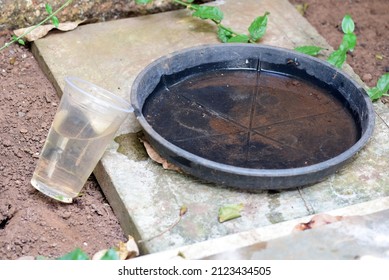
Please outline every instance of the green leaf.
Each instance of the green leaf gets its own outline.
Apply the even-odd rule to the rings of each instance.
[[[118,254],[116,250],[112,248],[110,249],[102,256],[100,260],[118,260],[120,259]]]
[[[382,91],[381,91],[376,87],[369,89],[367,92],[371,100],[373,101],[377,100],[382,97],[383,93]]]
[[[243,203],[239,204],[226,205],[219,208],[218,219],[219,222],[222,223],[229,220],[241,217],[241,211],[242,211],[244,207]]]
[[[325,49],[324,48],[316,46],[300,46],[293,49],[297,51],[299,51],[298,52],[313,56],[317,56],[321,50]]]
[[[80,249],[78,248],[73,251],[57,259],[60,260],[89,260],[89,258],[87,254]]]
[[[348,33],[343,36],[343,39],[339,47],[339,49],[344,50],[345,52],[349,51],[353,51],[356,45],[357,40],[357,36],[353,33]]]
[[[243,34],[239,34],[239,35],[234,36],[227,40],[229,41],[226,42],[231,43],[248,43],[250,39],[247,35]]]
[[[345,34],[348,34],[354,32],[355,26],[354,22],[351,17],[350,15],[346,14],[343,19],[342,22],[342,29]]]
[[[389,91],[389,72],[381,76],[377,82],[377,88],[385,94]]]
[[[222,41],[220,42],[226,43],[231,38],[233,33],[228,30],[230,29],[226,30],[225,28],[221,28],[220,25],[217,32],[218,36],[218,38]]]
[[[218,7],[208,6],[199,6],[197,10],[193,13],[193,16],[198,17],[202,19],[208,19],[213,20],[217,22],[220,22],[223,18],[224,17],[223,13]]]
[[[45,10],[46,8],[47,13],[51,15],[53,13],[52,6],[50,4],[46,3],[45,6]]]
[[[262,16],[257,17],[251,24],[248,29],[248,30],[253,41],[256,41],[263,37],[266,31],[268,19],[269,12],[264,12],[266,13]]]
[[[12,35],[12,40],[14,40],[19,44],[25,46],[25,41],[21,38],[17,39],[18,37],[14,35]]]
[[[58,28],[59,26],[59,19],[55,16],[54,15],[51,19],[52,22],[55,27]]]
[[[346,60],[347,56],[346,52],[344,50],[340,49],[331,53],[327,60],[328,62],[338,68],[341,68]]]
[[[136,4],[137,4],[145,5],[150,3],[154,0],[135,0]]]

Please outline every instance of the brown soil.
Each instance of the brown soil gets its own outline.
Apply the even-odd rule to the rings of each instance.
[[[22,256],[35,256],[39,255],[52,258],[60,256],[79,247],[90,255],[104,248],[109,248],[126,239],[112,210],[100,190],[95,178],[91,176],[82,191],[83,195],[75,200],[74,204],[62,204],[46,197],[32,187],[29,183],[39,155],[55,113],[59,100],[53,87],[38,66],[29,49],[14,45],[0,53],[0,86],[1,90],[0,99],[0,259],[15,259]],[[1,47],[9,35],[3,35],[0,39]]]
[[[14,45],[0,53],[0,85],[1,89],[0,100],[0,259],[14,259],[24,256],[35,256],[40,255],[52,258],[60,256],[78,247],[91,255],[102,249],[111,247],[126,239],[112,211],[93,176],[88,181],[82,191],[83,195],[75,200],[74,204],[63,204],[47,198],[32,187],[29,182],[35,167],[39,153],[42,147],[59,101],[53,87],[39,68],[29,49],[24,47]],[[374,86],[379,76],[389,71],[389,20],[387,12],[387,0],[360,1],[318,0],[291,0],[292,4],[309,3],[305,16],[335,49],[339,44],[342,37],[340,26],[341,20],[346,13],[350,14],[356,23],[356,33],[358,37],[358,45],[353,54],[349,56],[347,61],[369,86]],[[0,37],[0,47],[10,38],[10,33],[2,33]]]
[[[355,23],[355,33],[357,36],[357,45],[353,53],[348,55],[347,62],[369,87],[374,87],[379,77],[389,71],[389,16],[388,12],[389,4],[387,0],[328,0],[324,1],[320,0],[289,0],[294,5],[307,3],[308,7],[305,13],[307,19],[319,32],[333,48],[337,49],[342,39],[343,35],[341,28],[341,23],[345,14],[350,14]],[[388,104],[389,99],[386,98],[382,100]]]

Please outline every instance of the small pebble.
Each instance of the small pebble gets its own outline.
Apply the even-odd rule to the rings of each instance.
[[[72,213],[68,211],[64,211],[66,212],[63,212],[61,216],[62,216],[62,218],[66,220],[70,218],[71,214]]]
[[[365,82],[370,82],[372,79],[373,78],[371,74],[369,73],[367,73],[362,76],[362,80]]]
[[[8,147],[12,146],[12,142],[9,140],[4,140],[3,142],[3,146]]]
[[[12,57],[9,59],[9,63],[12,65],[14,65],[16,61],[16,57]]]
[[[27,129],[23,128],[21,128],[20,131],[22,133],[26,133],[29,131]]]

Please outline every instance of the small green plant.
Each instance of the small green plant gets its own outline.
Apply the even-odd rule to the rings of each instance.
[[[250,43],[254,43],[261,39],[264,35],[266,31],[269,13],[265,12],[263,16],[257,17],[250,25],[248,29],[249,34],[248,35],[234,31],[233,29],[222,24],[222,22],[224,15],[220,8],[212,6],[204,6],[193,4],[194,0],[188,0],[184,1],[178,0],[172,0],[176,3],[184,6],[189,10],[193,11],[192,16],[197,17],[204,20],[210,20],[217,25],[218,29],[217,34],[219,39],[224,43],[229,42]],[[154,0],[136,0],[136,4],[147,4],[152,2]]]
[[[45,8],[46,10],[49,15],[43,20],[36,25],[33,26],[25,31],[22,35],[18,36],[12,35],[12,40],[4,44],[0,49],[0,51],[8,47],[14,43],[18,43],[22,45],[25,45],[23,38],[28,34],[34,30],[48,21],[51,20],[54,26],[58,28],[59,22],[59,21],[55,14],[57,14],[69,5],[73,0],[67,0],[62,6],[55,11],[53,12],[51,5],[47,4],[46,3]]]
[[[295,48],[295,50],[299,52],[313,56],[317,56],[320,52],[320,51],[324,49],[324,48],[316,46],[300,46]]]
[[[357,37],[354,32],[355,25],[350,15],[345,15],[345,16],[342,21],[342,30],[344,33],[342,41],[338,49],[331,53],[327,60],[330,63],[335,66],[339,68],[341,68],[346,60],[348,51],[352,52],[354,49],[356,45],[357,39]]]
[[[377,84],[375,87],[371,88],[367,91],[369,96],[373,101],[377,100],[383,96],[389,96],[387,93],[389,90],[389,72],[382,75],[377,82]]]
[[[332,52],[328,57],[327,61],[336,67],[341,68],[346,60],[348,51],[353,51],[356,45],[357,38],[354,32],[355,24],[350,15],[346,14],[342,21],[342,30],[344,34],[342,41],[338,49]],[[389,90],[389,73],[385,73],[378,79],[376,87],[370,88],[367,92],[369,96],[372,101],[376,101],[383,96],[389,96],[387,93]],[[302,46],[294,48],[295,50],[308,55],[317,56],[323,48],[316,46]]]
[[[344,34],[342,41],[338,49],[332,52],[329,56],[327,60],[328,62],[338,68],[341,68],[346,60],[348,51],[352,52],[356,46],[357,38],[354,32],[355,26],[354,22],[350,15],[346,14],[342,21],[342,30]],[[317,56],[323,48],[315,46],[302,46],[294,48],[295,50],[313,56]]]
[[[81,249],[80,248],[76,248],[76,249],[56,259],[59,260],[90,260],[89,256]],[[112,249],[107,250],[104,255],[99,259],[101,260],[119,260],[119,255],[117,251],[115,249],[111,248]]]
[[[45,8],[47,13],[48,13],[50,17],[51,15],[51,21],[54,26],[58,28],[59,24],[59,20],[53,13],[52,6],[49,4],[45,4]]]
[[[66,254],[61,257],[58,258],[58,260],[89,260],[89,256],[83,251],[79,248],[76,248],[76,249]]]

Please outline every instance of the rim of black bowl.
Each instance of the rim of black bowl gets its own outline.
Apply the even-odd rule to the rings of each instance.
[[[136,117],[144,131],[154,140],[156,144],[173,154],[188,160],[195,166],[239,176],[257,178],[280,178],[286,180],[290,178],[308,175],[315,174],[314,178],[305,181],[300,185],[297,183],[285,184],[281,186],[271,186],[271,181],[267,180],[268,186],[258,186],[258,189],[284,189],[312,184],[321,181],[339,169],[355,156],[367,143],[372,135],[374,130],[375,120],[375,114],[372,103],[362,86],[355,81],[347,74],[341,70],[334,67],[324,60],[310,56],[288,49],[266,45],[252,44],[228,43],[226,44],[210,44],[197,46],[177,51],[161,57],[151,63],[139,73],[134,82],[131,89],[131,102]],[[336,72],[336,75],[340,75],[351,82],[365,103],[367,110],[366,120],[361,123],[361,135],[358,141],[348,149],[340,154],[327,160],[314,164],[308,166],[284,169],[256,169],[240,167],[221,163],[206,159],[185,150],[171,143],[154,130],[146,120],[142,113],[144,102],[148,95],[155,89],[153,87],[141,103],[138,95],[139,89],[145,86],[144,79],[148,74],[150,70],[163,64],[163,70],[168,69],[167,66],[171,59],[178,56],[184,57],[190,53],[203,53],[211,50],[216,53],[228,50],[237,52],[246,49],[252,51],[257,49],[259,60],[262,51],[267,51],[274,52],[278,54],[282,54],[283,59],[288,58],[297,59],[300,63],[310,61],[314,63]],[[162,74],[169,74],[177,72],[173,67],[169,73]],[[257,187],[247,186],[251,189]],[[226,181],[224,185],[230,185]],[[159,77],[154,77],[159,81]],[[214,183],[224,183],[216,181]],[[240,185],[235,187],[242,188]]]

